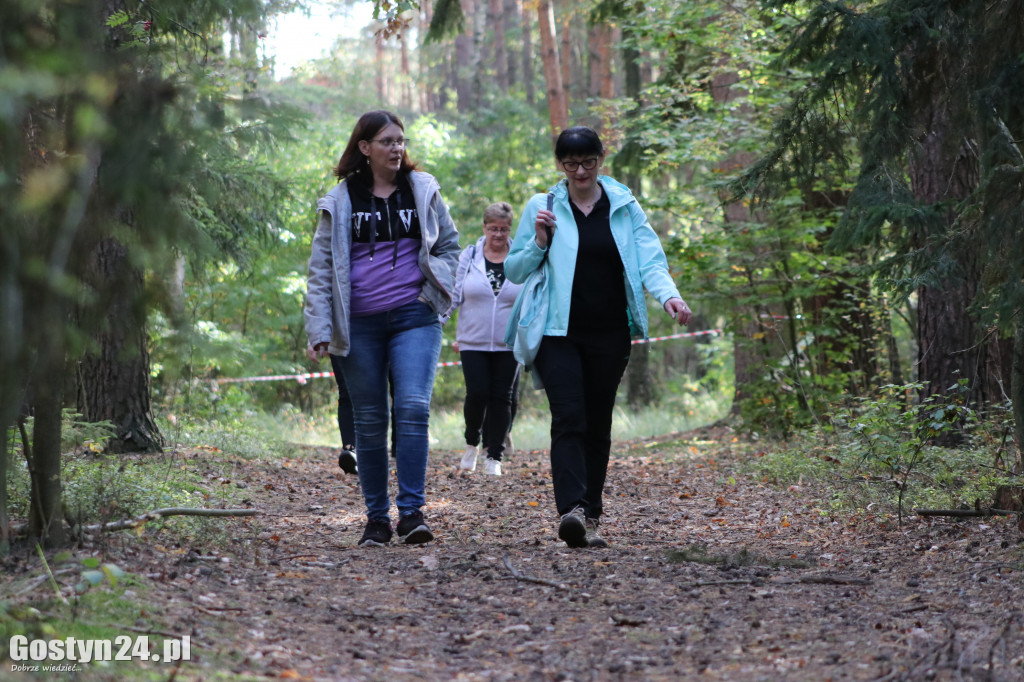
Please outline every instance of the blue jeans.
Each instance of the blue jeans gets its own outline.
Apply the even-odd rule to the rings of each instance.
[[[416,510],[423,506],[428,452],[428,432],[429,410],[437,362],[441,349],[442,331],[438,317],[427,304],[416,299],[393,310],[372,315],[350,318],[350,354],[340,360],[352,403],[356,432],[356,452],[359,477],[369,519],[387,521],[391,503],[388,494],[389,464],[387,454],[387,430],[389,418],[388,374],[390,369],[394,390],[394,400],[398,492],[395,500],[400,514]]]

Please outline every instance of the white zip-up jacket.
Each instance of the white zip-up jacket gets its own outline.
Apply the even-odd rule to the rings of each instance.
[[[461,254],[458,267],[452,308],[449,315],[461,306],[456,329],[456,340],[461,351],[511,352],[504,342],[504,336],[511,309],[521,286],[506,278],[498,295],[494,295],[492,286],[487,277],[484,250],[485,237],[480,237],[476,244],[468,246]]]
[[[305,325],[309,345],[313,347],[328,341],[328,351],[333,355],[348,356],[350,343],[350,281],[351,219],[352,207],[345,181],[339,183],[318,201],[319,220],[309,263],[305,309]],[[419,297],[440,315],[450,309],[455,281],[455,272],[459,256],[458,232],[441,195],[439,184],[432,175],[414,170],[408,176],[421,226],[422,242],[418,256],[419,267],[425,278]]]

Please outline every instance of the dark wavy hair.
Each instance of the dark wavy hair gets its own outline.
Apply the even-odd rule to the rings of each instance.
[[[555,144],[555,156],[560,161],[570,156],[586,156],[593,155],[600,156],[604,154],[605,150],[598,133],[591,128],[584,126],[575,126],[563,130],[559,135]]]
[[[401,128],[404,134],[405,128],[400,118],[395,114],[386,110],[375,110],[363,114],[357,122],[337,165],[333,168],[333,173],[340,181],[368,168],[366,158],[359,149],[358,142],[364,140],[368,141],[374,139],[379,132],[390,124],[394,124]],[[399,172],[403,174],[416,169],[416,165],[409,159],[407,150],[403,150],[402,162]]]

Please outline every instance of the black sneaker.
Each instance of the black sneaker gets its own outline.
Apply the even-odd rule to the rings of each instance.
[[[419,509],[401,516],[397,528],[397,534],[401,543],[408,544],[420,544],[432,541],[434,536],[425,523],[423,515]]]
[[[599,520],[595,518],[587,518],[585,522],[586,528],[585,540],[588,547],[593,548],[605,548],[609,547],[609,543],[599,535],[598,531],[599,527]]]
[[[569,512],[563,515],[561,519],[558,531],[558,535],[561,540],[565,541],[568,546],[574,548],[582,548],[588,546],[586,536],[585,513],[582,507],[576,507]]]
[[[340,451],[338,458],[338,466],[347,474],[357,474],[357,460],[354,450],[349,448],[345,448]]]
[[[384,521],[371,519],[367,521],[362,538],[359,540],[358,545],[379,546],[387,545],[391,541],[392,535],[392,529],[389,521]]]

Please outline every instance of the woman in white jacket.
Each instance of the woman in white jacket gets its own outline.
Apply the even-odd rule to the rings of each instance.
[[[503,340],[511,308],[521,286],[505,279],[503,262],[509,251],[509,240],[513,211],[508,203],[500,202],[489,205],[484,213],[483,226],[484,235],[462,252],[457,272],[452,311],[461,306],[457,324],[455,349],[460,353],[466,388],[464,407],[466,450],[459,466],[466,471],[475,471],[482,431],[485,457],[483,469],[486,474],[500,475],[506,435],[510,427],[514,385],[520,367]]]

